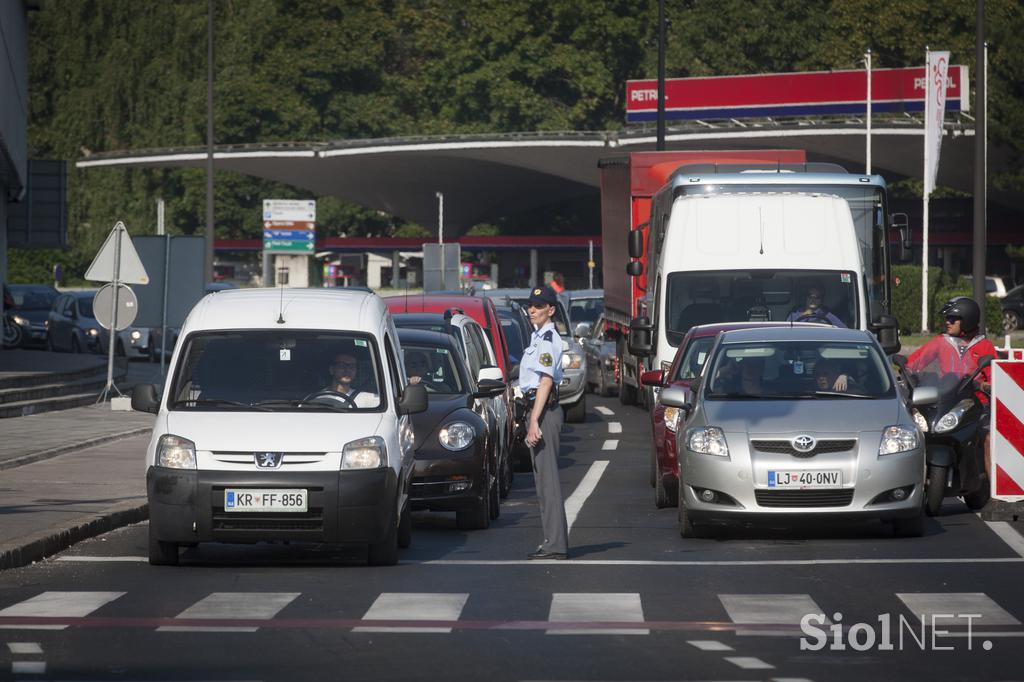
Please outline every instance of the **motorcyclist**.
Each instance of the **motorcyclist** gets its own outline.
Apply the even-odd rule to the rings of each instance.
[[[907,360],[907,369],[918,374],[937,362],[939,375],[953,375],[958,379],[971,374],[977,369],[979,361],[986,356],[997,358],[996,347],[979,332],[981,309],[977,302],[965,295],[951,298],[940,310],[946,329],[945,333],[938,335],[912,353]],[[987,394],[991,386],[991,370],[985,367],[979,375],[979,390],[976,394],[980,402],[987,407],[988,403]],[[984,443],[985,474],[991,475],[990,468],[989,436],[986,429]]]

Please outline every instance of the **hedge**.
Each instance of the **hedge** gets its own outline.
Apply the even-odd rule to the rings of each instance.
[[[893,288],[893,312],[897,317],[901,335],[920,333],[921,303],[921,266],[899,265],[892,268],[893,278],[898,278],[900,283]],[[952,277],[937,267],[929,267],[929,309],[930,331],[936,334],[946,329],[939,311],[944,303],[954,296],[973,296],[973,285],[962,277]],[[984,306],[987,333],[992,334],[1000,334],[1002,329],[1002,311],[998,299],[988,296]]]
[[[85,272],[91,262],[80,262],[80,258],[70,251],[64,251],[56,249],[33,249],[11,248],[7,254],[7,282],[18,284],[53,284],[53,267],[56,263],[61,265],[63,277],[61,283],[65,285],[77,285],[82,283]]]

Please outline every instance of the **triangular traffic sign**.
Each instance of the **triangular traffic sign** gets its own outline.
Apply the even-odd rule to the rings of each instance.
[[[90,281],[113,282],[117,274],[116,280],[123,283],[148,285],[149,280],[148,276],[123,222],[119,221],[113,228],[85,274],[85,279]],[[115,260],[115,254],[117,250],[118,232],[120,232],[120,252],[119,273],[114,272]]]

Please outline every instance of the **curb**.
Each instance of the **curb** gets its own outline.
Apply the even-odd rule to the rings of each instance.
[[[105,511],[85,516],[77,520],[26,536],[17,540],[18,544],[0,545],[0,570],[21,567],[40,560],[64,550],[78,542],[127,525],[148,519],[148,505],[145,501],[121,503]]]
[[[88,448],[139,435],[143,435],[152,431],[152,427],[141,427],[131,430],[94,438],[22,456],[0,460],[0,471],[40,461],[82,449]]]

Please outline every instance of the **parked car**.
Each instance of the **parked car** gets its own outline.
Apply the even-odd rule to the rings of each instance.
[[[55,299],[47,318],[47,333],[46,337],[48,349],[55,351],[77,353],[87,352],[100,354],[106,347],[105,339],[107,332],[96,320],[93,309],[93,300],[96,294],[95,290],[63,292]]]
[[[985,281],[985,294],[993,296],[1001,299],[1008,295],[1008,292],[1002,277],[998,276],[986,276]],[[973,283],[973,275],[963,275],[963,278],[969,283]]]
[[[829,519],[879,519],[891,522],[898,536],[922,535],[925,452],[924,442],[893,375],[892,366],[875,337],[867,331],[812,325],[720,331],[691,396],[678,386],[660,390],[660,402],[681,411],[677,456],[679,461],[678,510],[680,534],[686,538],[711,532],[707,522],[770,520],[776,523],[804,518],[820,523]]]
[[[570,334],[570,320],[560,297],[553,322],[563,342],[563,353],[562,357],[563,377],[558,389],[559,395],[559,402],[565,411],[565,421],[572,423],[584,422],[586,410],[585,382],[586,372],[586,360],[581,344]],[[511,299],[525,306],[530,294],[531,289],[497,289],[489,291],[479,292],[475,296],[499,299]]]
[[[178,564],[180,546],[206,542],[287,541],[362,545],[370,565],[394,565],[400,548],[409,546],[412,534],[410,492],[415,443],[409,416],[428,409],[425,387],[407,383],[395,329],[385,305],[372,293],[311,289],[233,291],[201,298],[182,325],[182,351],[173,356],[166,387],[160,394],[152,383],[136,386],[132,395],[132,408],[157,414],[145,461],[149,522],[149,561],[153,564]]]
[[[603,316],[599,316],[592,322],[580,322],[577,326],[577,331],[583,331],[587,332],[579,339],[586,356],[586,380],[588,389],[596,392],[601,396],[613,395],[617,390],[618,383],[617,379],[618,361],[616,346],[616,341],[608,338]]]
[[[510,299],[493,299],[509,348],[509,356],[513,366],[520,364],[524,350],[528,347],[533,329],[526,311],[519,303]]]
[[[427,389],[428,409],[411,417],[415,438],[414,464],[410,490],[412,509],[454,512],[459,529],[484,529],[500,514],[499,447],[497,436],[502,428],[495,420],[491,403],[505,391],[505,382],[492,378],[473,378],[469,364],[455,337],[446,333],[399,327],[398,334],[408,378]]]
[[[1024,285],[1020,285],[1010,290],[1000,302],[1002,307],[1003,317],[1003,332],[1008,333],[1021,328],[1024,321]]]
[[[564,293],[568,300],[567,311],[575,338],[579,338],[583,335],[577,333],[580,323],[587,323],[593,326],[604,311],[604,289],[585,289],[581,290],[570,290]]]
[[[46,346],[46,324],[50,311],[56,298],[61,294],[50,285],[28,284],[12,284],[8,286],[13,301],[13,307],[7,311],[11,321],[20,328],[20,347],[41,346]]]
[[[470,368],[470,375],[476,381],[485,379],[499,381],[505,386],[504,378],[496,363],[493,350],[490,346],[479,324],[471,318],[463,314],[415,313],[399,313],[392,316],[397,328],[419,330],[445,334],[453,338],[456,348]],[[511,489],[513,474],[512,451],[512,405],[506,400],[505,390],[499,394],[482,400],[489,417],[487,421],[495,448],[496,467],[500,496],[506,498]]]

